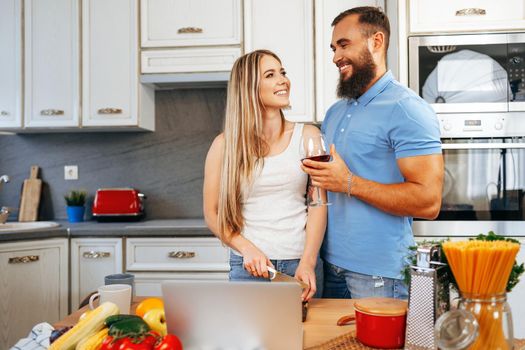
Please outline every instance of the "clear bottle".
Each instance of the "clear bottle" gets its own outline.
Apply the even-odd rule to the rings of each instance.
[[[479,334],[473,344],[467,348],[470,350],[484,349],[499,350],[511,350],[513,347],[513,326],[511,310],[506,298],[506,293],[498,294],[485,295],[462,293],[459,309],[472,313],[476,319],[479,326]]]

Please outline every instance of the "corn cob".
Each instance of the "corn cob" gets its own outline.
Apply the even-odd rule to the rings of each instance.
[[[108,334],[110,328],[104,327],[101,331],[97,332],[86,338],[80,341],[77,345],[75,350],[96,350],[100,349],[101,346],[104,339]]]
[[[106,317],[120,313],[118,307],[113,303],[109,302],[105,302],[91,312],[82,320],[77,323],[74,327],[64,334],[51,344],[48,350],[73,350],[79,341],[80,341],[99,331],[103,328]]]

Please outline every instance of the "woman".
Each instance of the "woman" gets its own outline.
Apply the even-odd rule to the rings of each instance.
[[[232,249],[230,256],[230,280],[267,280],[269,276],[267,265],[306,283],[310,287],[303,290],[302,298],[307,301],[318,291],[317,296],[321,291],[315,285],[322,286],[322,268],[318,254],[326,226],[326,206],[306,209],[305,196],[307,185],[307,175],[301,171],[299,147],[301,136],[313,136],[320,133],[315,126],[296,124],[285,120],[282,109],[289,106],[290,82],[279,58],[272,51],[258,50],[241,56],[233,65],[228,88],[224,132],[217,136],[210,147],[206,160],[203,194],[204,198],[204,216],[209,229]]]

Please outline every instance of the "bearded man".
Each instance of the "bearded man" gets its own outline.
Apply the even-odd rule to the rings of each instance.
[[[405,257],[409,254],[408,247],[414,244],[411,225],[413,217],[434,219],[440,211],[444,170],[438,121],[433,109],[413,91],[400,84],[386,68],[386,55],[389,43],[390,27],[387,16],[376,7],[358,7],[343,12],[334,19],[331,46],[334,53],[333,60],[340,72],[338,95],[341,99],[329,109],[322,125],[322,131],[331,147],[332,161],[327,163],[304,160],[302,169],[311,176],[312,185],[328,190],[328,225],[321,253],[325,263],[324,298],[359,298],[373,296],[407,298],[408,294],[401,275]]]

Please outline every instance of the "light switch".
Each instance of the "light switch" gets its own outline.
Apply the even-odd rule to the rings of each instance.
[[[64,176],[65,180],[78,180],[78,166],[76,165],[66,165],[64,168]]]

